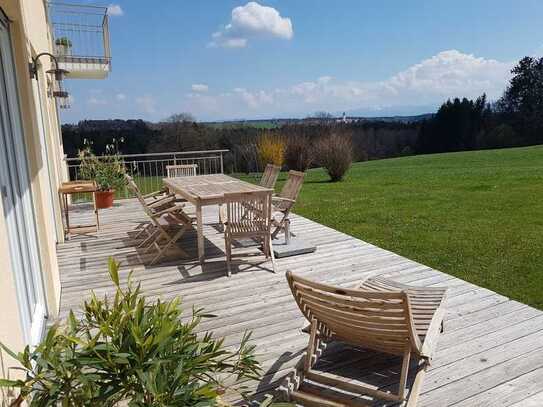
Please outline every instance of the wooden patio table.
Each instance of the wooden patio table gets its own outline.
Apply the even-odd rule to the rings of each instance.
[[[96,193],[98,190],[96,183],[92,181],[79,180],[81,181],[72,181],[62,182],[62,183],[58,190],[61,209],[64,213],[65,219],[64,233],[65,239],[69,239],[70,235],[76,233],[85,233],[88,231],[98,231],[99,227],[99,220],[98,209],[96,203]],[[93,198],[93,209],[94,209],[96,224],[74,226],[70,224],[69,213],[69,206],[68,195],[77,194],[80,193],[91,193]]]
[[[164,178],[162,183],[170,190],[194,205],[196,209],[197,227],[198,257],[201,263],[204,259],[205,252],[204,245],[202,210],[203,206],[216,205],[221,205],[225,203],[224,193],[237,193],[257,191],[273,191],[272,189],[266,188],[256,185],[222,174],[191,176],[171,178]]]

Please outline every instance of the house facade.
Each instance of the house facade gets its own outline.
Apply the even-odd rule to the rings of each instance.
[[[47,321],[55,318],[58,312],[61,290],[56,253],[56,244],[63,240],[63,228],[57,187],[68,178],[65,165],[58,108],[61,102],[58,89],[60,81],[49,71],[69,63],[87,67],[85,58],[70,52],[69,58],[58,54],[59,39],[51,20],[50,3],[40,0],[0,0],[0,197],[0,329],[0,341],[13,349],[20,349],[26,344],[36,344],[42,337]],[[0,374],[6,376],[11,362],[5,353],[1,359]],[[93,68],[82,77],[93,77],[93,70],[104,61],[95,57]],[[77,78],[77,69],[71,72],[72,78]],[[107,22],[107,13],[101,11],[103,19]]]

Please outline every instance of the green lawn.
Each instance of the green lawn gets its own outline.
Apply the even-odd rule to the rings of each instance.
[[[354,164],[345,180],[339,183],[329,183],[324,170],[309,170],[295,212],[299,214],[442,271],[464,279],[543,310],[543,146],[536,147],[417,156],[360,163]]]

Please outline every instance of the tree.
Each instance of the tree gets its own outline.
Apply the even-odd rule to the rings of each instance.
[[[313,118],[326,120],[330,119],[333,119],[334,117],[331,113],[324,111],[318,111],[313,114]]]
[[[187,122],[192,123],[196,121],[195,117],[190,113],[186,112],[185,112],[173,114],[164,120],[166,121],[164,122],[171,123],[182,123]]]
[[[431,153],[468,150],[477,148],[477,141],[479,134],[483,129],[486,118],[490,113],[490,108],[486,101],[486,95],[484,94],[475,100],[461,99],[447,100],[439,109],[434,117],[426,121],[421,125],[417,147],[418,153]]]
[[[189,113],[184,112],[171,115],[164,121],[163,128],[165,138],[171,143],[175,143],[175,151],[181,151],[188,150],[190,145],[194,143],[197,131],[197,125],[195,122],[195,118]]]
[[[522,138],[522,144],[541,143],[543,140],[543,58],[524,57],[511,71],[513,75],[509,85],[502,96],[496,104],[496,109],[497,113],[501,114],[504,118]]]

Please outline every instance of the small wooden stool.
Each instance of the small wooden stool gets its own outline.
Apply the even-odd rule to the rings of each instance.
[[[96,205],[96,198],[97,186],[94,181],[70,181],[62,183],[58,191],[62,210],[64,211],[65,221],[64,234],[67,241],[71,234],[83,234],[91,232],[97,232],[99,229],[99,222],[98,209]],[[69,215],[68,195],[76,194],[78,193],[91,193],[93,198],[93,204],[96,221],[96,224],[70,226]]]

